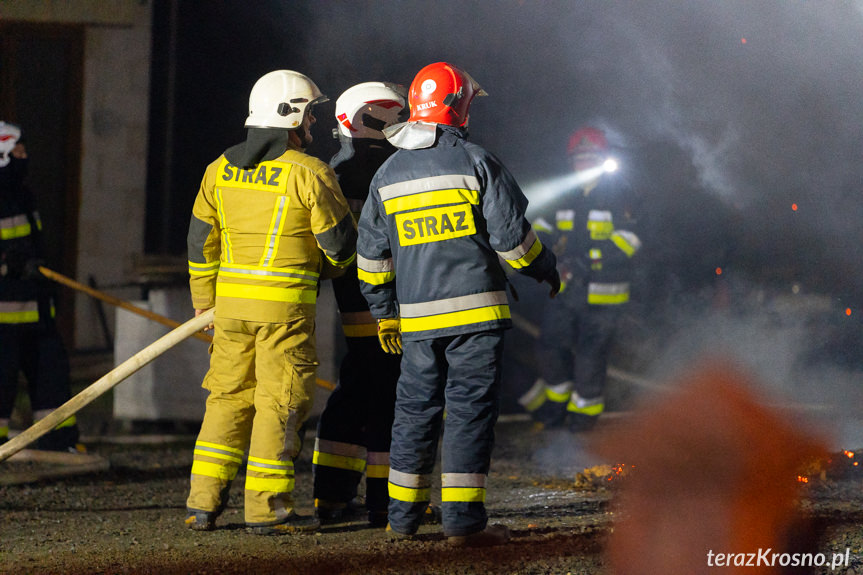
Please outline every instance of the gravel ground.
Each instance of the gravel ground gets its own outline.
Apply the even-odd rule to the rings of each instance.
[[[0,574],[230,573],[369,574],[439,573],[446,574],[608,574],[604,553],[606,541],[621,510],[615,508],[615,492],[625,487],[625,480],[613,480],[607,490],[600,481],[575,481],[577,472],[598,463],[585,449],[583,438],[561,431],[534,432],[528,423],[514,418],[500,422],[487,503],[492,521],[509,525],[514,539],[506,546],[481,549],[453,549],[444,541],[438,525],[423,526],[419,541],[389,543],[382,529],[370,529],[361,520],[322,527],[317,534],[273,537],[251,535],[242,524],[242,490],[234,489],[228,509],[213,533],[190,532],[182,525],[194,437],[190,436],[163,437],[154,443],[145,443],[146,436],[134,436],[128,444],[116,439],[90,443],[90,453],[110,462],[109,469],[64,477],[51,477],[51,470],[73,474],[76,468],[14,459],[0,465],[0,508]],[[818,521],[821,534],[818,549],[829,553],[850,550],[851,564],[842,575],[863,575],[863,475],[851,470],[807,485],[800,511]],[[297,464],[297,501],[309,512],[311,505],[311,434],[307,434],[306,444]],[[48,474],[48,478],[20,483],[25,473]],[[695,566],[693,574],[707,569]]]

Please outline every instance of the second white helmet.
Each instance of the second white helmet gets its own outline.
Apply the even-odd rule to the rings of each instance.
[[[327,97],[321,92],[313,81],[301,73],[289,70],[276,70],[261,77],[252,88],[249,100],[249,114],[245,123],[245,127],[263,127],[295,129],[301,126],[307,110],[310,106],[328,101]]]
[[[384,82],[365,82],[354,86],[345,91],[336,101],[335,111],[339,133],[343,136],[349,138],[384,139],[383,129],[402,121],[401,114],[406,104],[406,90],[400,85]]]

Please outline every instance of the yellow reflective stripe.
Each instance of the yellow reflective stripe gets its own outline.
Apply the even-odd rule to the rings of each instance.
[[[287,219],[286,215],[286,211],[290,203],[290,198],[287,196],[279,196],[276,200],[269,228],[270,230],[260,262],[261,266],[270,265],[278,250],[278,246],[285,223]]]
[[[343,324],[343,332],[346,337],[373,337],[378,335],[377,323],[371,324]]]
[[[195,448],[192,454],[216,459],[220,459],[233,462],[238,464],[242,462],[242,457],[237,457],[221,452],[215,451],[211,451]]]
[[[439,314],[432,316],[413,318],[401,317],[401,332],[415,332],[467,325],[510,318],[510,310],[508,304],[503,304],[474,309]]]
[[[0,437],[8,437],[9,429],[8,425],[4,425],[6,426],[0,426]]]
[[[216,202],[217,211],[219,218],[221,230],[222,241],[224,249],[223,256],[225,262],[231,262],[233,258],[232,255],[232,244],[228,230],[224,208],[221,188],[216,188],[214,195]]]
[[[389,465],[383,464],[374,464],[376,465],[369,464],[366,469],[366,476],[369,478],[382,479],[386,479],[389,474]]]
[[[316,300],[316,291],[296,288],[288,288],[218,282],[216,288],[216,297],[229,297],[302,304],[314,304]]]
[[[568,401],[570,396],[570,391],[561,392],[557,392],[550,388],[546,388],[545,395],[547,399],[556,403],[564,403]]]
[[[393,499],[400,501],[413,503],[414,502],[422,502],[430,500],[430,488],[412,488],[404,487],[388,482],[388,488],[389,496]]]
[[[345,267],[351,264],[356,258],[356,251],[348,258],[344,260],[337,260],[331,257],[324,251],[325,258],[336,267]]]
[[[313,452],[313,464],[329,467],[353,471],[362,472],[366,467],[366,461],[362,459],[345,456],[326,453],[322,453],[317,450]]]
[[[279,493],[289,493],[293,491],[294,483],[294,476],[282,478],[266,478],[247,475],[245,485],[245,489],[249,491]]]
[[[616,232],[611,235],[611,241],[622,251],[629,257],[633,256],[637,249],[637,246],[630,243],[626,237]]]
[[[542,245],[538,238],[535,238],[535,240],[525,255],[515,259],[507,259],[508,264],[516,269],[520,269],[529,266],[540,253],[542,249]]]
[[[193,276],[208,276],[217,274],[219,270],[220,265],[219,261],[204,263],[199,263],[188,261],[189,273]]]
[[[443,487],[441,490],[441,497],[443,502],[485,502],[486,489],[479,487]]]
[[[570,231],[574,229],[574,225],[572,221],[564,220],[557,220],[557,229],[564,231]]]
[[[395,279],[395,271],[377,272],[370,272],[362,269],[358,269],[358,279],[371,285],[381,285],[389,282]]]
[[[317,286],[317,279],[311,279],[294,277],[278,276],[274,276],[263,274],[254,274],[242,272],[238,272],[226,271],[224,267],[219,273],[219,276],[223,278],[228,278],[253,279],[266,281],[289,282],[294,282],[306,285]]]
[[[55,429],[60,429],[74,426],[77,422],[76,417],[77,416],[73,415],[68,418],[56,426]]]
[[[205,441],[198,440],[196,443],[196,447],[208,448],[211,449],[236,454],[241,457],[244,455],[244,451],[241,449]]]
[[[604,403],[599,403],[594,405],[590,405],[582,407],[580,407],[575,404],[571,402],[567,406],[567,411],[587,415],[594,416],[602,414],[604,411]]]
[[[238,466],[229,466],[211,462],[198,460],[193,460],[191,474],[196,475],[210,477],[222,480],[232,481],[237,476]]]
[[[279,474],[284,474],[293,471],[293,463],[290,461],[275,460],[249,456],[248,461],[249,463],[248,468],[250,469],[254,467],[258,470],[264,470],[264,472]]]
[[[5,240],[15,239],[29,236],[32,230],[29,222],[24,224],[7,227],[4,226],[0,231],[0,239]]]
[[[524,405],[526,411],[531,412],[535,411],[541,407],[546,401],[546,397],[544,393],[536,396]]]
[[[27,310],[29,311],[7,312],[0,312],[0,324],[12,324],[33,323],[38,322],[39,318],[38,310]]]
[[[469,203],[475,205],[479,205],[479,192],[475,190],[465,189],[443,189],[412,194],[412,195],[391,198],[383,201],[383,203],[386,214],[391,214],[403,211],[440,205],[449,204]]]

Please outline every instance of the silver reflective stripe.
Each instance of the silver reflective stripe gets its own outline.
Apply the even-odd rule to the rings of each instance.
[[[604,399],[602,395],[596,398],[590,399],[581,398],[576,392],[572,392],[570,402],[575,405],[579,408],[584,408],[604,404]]]
[[[366,456],[366,448],[360,445],[346,443],[316,438],[314,451],[335,455],[364,459]]]
[[[496,252],[506,260],[516,260],[524,256],[531,248],[536,240],[536,236],[532,228],[526,236],[524,241],[520,245],[513,249],[505,252]]]
[[[10,217],[4,218],[0,218],[0,228],[12,228],[25,225],[29,223],[27,218],[25,214],[20,214]]]
[[[375,273],[381,273],[393,271],[393,265],[392,258],[388,258],[383,260],[375,260],[367,259],[357,254],[357,266],[364,271]]]
[[[545,394],[546,382],[543,378],[539,378],[534,383],[531,388],[518,399],[518,403],[524,407],[527,406],[540,397],[544,397]]]
[[[402,487],[421,489],[431,487],[431,474],[413,474],[397,471],[391,468],[389,471],[389,482]]]
[[[255,276],[260,276],[286,278],[315,279],[318,275],[313,272],[309,272],[308,274],[258,269],[235,268],[229,265],[225,265],[220,268],[220,272],[243,274]]]
[[[480,189],[480,184],[476,177],[459,174],[453,174],[449,175],[442,175],[401,182],[381,187],[379,190],[381,201],[385,201],[395,198],[428,191],[452,189],[464,189],[476,191]]]
[[[367,457],[367,461],[368,465],[389,465],[390,461],[390,452],[368,452]]]
[[[550,385],[546,387],[553,393],[559,395],[569,393],[572,387],[573,382],[568,380],[562,383],[552,386]]]
[[[556,220],[561,221],[561,220],[566,221],[574,221],[575,217],[575,210],[567,209],[569,210],[558,210],[556,213]]]
[[[417,318],[432,315],[462,311],[495,305],[503,305],[508,303],[505,291],[495,291],[469,295],[414,304],[400,304],[400,316],[406,318]]]
[[[0,301],[0,313],[5,313],[28,312],[38,311],[38,302],[34,301],[18,302],[17,301],[9,302]]]
[[[595,295],[605,295],[605,296],[626,294],[629,290],[629,282],[621,282],[617,283],[588,283],[588,293]]]
[[[451,487],[478,487],[485,488],[487,476],[485,474],[475,473],[444,473],[441,475],[442,481],[442,487],[446,488]]]
[[[604,210],[590,210],[588,217],[588,221],[607,222],[612,222],[612,215],[610,211]]]
[[[278,200],[278,205],[276,209],[275,221],[271,230],[267,247],[267,251],[264,257],[263,265],[271,265],[274,254],[276,244],[279,237],[279,232],[284,215],[285,208],[285,204],[288,198],[285,196],[280,196]]]

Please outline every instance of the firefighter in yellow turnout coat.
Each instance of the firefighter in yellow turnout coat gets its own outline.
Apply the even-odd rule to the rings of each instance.
[[[247,141],[229,149],[207,168],[193,209],[188,238],[191,296],[197,313],[215,306],[214,335],[210,368],[202,384],[209,392],[204,420],[195,446],[186,524],[194,530],[211,530],[227,501],[229,488],[248,450],[245,487],[245,522],[255,533],[270,534],[317,529],[318,521],[295,513],[292,497],[294,482],[293,460],[302,446],[298,431],[310,411],[317,364],[314,329],[315,303],[323,258],[336,267],[347,267],[355,258],[356,228],[331,167],[301,151],[311,142],[312,106],[327,100],[310,79],[296,72],[281,70],[264,75],[251,90]]]

